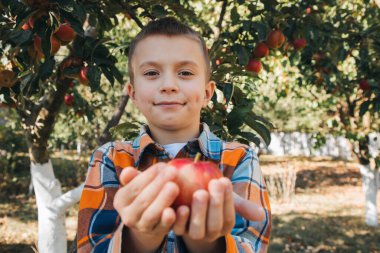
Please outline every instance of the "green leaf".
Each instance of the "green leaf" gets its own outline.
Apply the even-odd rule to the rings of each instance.
[[[239,107],[235,106],[231,112],[227,115],[227,127],[232,134],[236,133],[236,132],[241,126],[244,122],[245,115],[252,109],[248,107]]]
[[[265,41],[269,30],[266,24],[261,22],[252,22],[252,26],[258,33],[258,37],[259,41]]]
[[[115,79],[112,72],[109,68],[105,67],[101,67],[103,73],[107,79],[108,79],[112,86],[114,85]]]
[[[10,33],[9,38],[14,44],[20,45],[26,42],[31,39],[32,33],[31,31],[16,30],[14,30]]]
[[[124,80],[123,81],[123,76],[119,70],[113,65],[109,67],[111,68],[111,70],[113,74],[113,75],[120,84],[123,84]]]
[[[368,111],[369,107],[369,106],[371,103],[371,101],[370,100],[366,100],[368,101],[364,101],[360,106],[360,110],[359,115],[361,117]]]
[[[239,133],[240,136],[245,139],[249,142],[253,142],[254,143],[258,146],[260,145],[260,138],[257,137],[254,133],[250,132],[247,132],[243,131]]]
[[[162,5],[157,5],[159,4],[155,5],[154,5],[152,9],[153,14],[155,17],[162,18],[166,16],[167,15],[167,11],[165,9]]]
[[[97,91],[99,90],[100,86],[101,73],[99,67],[95,66],[89,66],[87,77],[88,75],[88,77],[91,89],[92,92]]]
[[[257,115],[252,111],[250,111],[249,114],[250,117],[254,118],[254,120],[259,121],[266,125],[272,129],[276,128],[275,127],[271,122],[262,116]]]
[[[55,62],[54,57],[49,57],[51,58],[47,58],[43,64],[42,63],[39,69],[39,75],[42,81],[43,80],[44,80],[51,76],[51,75],[53,72],[55,66]]]
[[[238,64],[242,65],[243,66],[247,65],[250,57],[250,53],[249,52],[246,48],[239,44],[235,44],[232,48],[237,54],[238,60]]]
[[[123,122],[125,123],[121,123],[116,126],[112,127],[109,131],[114,138],[118,134],[126,138],[132,138],[138,136],[140,127],[139,125],[129,122]]]
[[[239,87],[235,87],[234,90],[233,94],[234,104],[237,105],[244,104],[244,103],[246,96],[243,92]]]
[[[233,94],[234,89],[234,85],[231,83],[225,83],[223,87],[223,92],[224,96],[226,99],[226,104],[228,104]]]
[[[41,36],[42,40],[41,44],[42,43],[41,47],[46,59],[50,57],[51,55],[51,46],[52,48],[51,41],[51,28],[48,28],[45,34],[46,35],[42,37]]]
[[[240,21],[240,16],[238,12],[237,13],[237,8],[235,5],[231,11],[231,19],[235,24],[239,19]]]
[[[266,126],[258,121],[256,121],[253,117],[248,114],[248,115],[245,116],[245,123],[252,129],[257,133],[259,134],[262,139],[263,139],[268,147],[271,141],[271,137],[270,132]]]
[[[70,78],[76,78],[78,75],[82,67],[78,67],[70,66],[66,68],[62,72],[64,76]]]

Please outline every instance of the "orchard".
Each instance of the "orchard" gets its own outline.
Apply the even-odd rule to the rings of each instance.
[[[128,82],[127,59],[130,41],[148,21],[171,15],[193,27],[205,38],[212,66],[212,79],[216,81],[217,90],[210,104],[202,112],[202,120],[207,123],[215,134],[228,141],[236,140],[246,144],[270,145],[272,131],[297,130],[339,135],[349,138],[353,157],[364,175],[376,175],[380,163],[379,154],[369,149],[369,134],[379,131],[380,89],[380,7],[378,1],[338,1],[322,0],[300,1],[233,1],[223,0],[201,1],[163,1],[156,3],[149,1],[118,1],[40,0],[0,0],[0,103],[15,115],[14,124],[23,135],[31,166],[31,174],[38,205],[39,239],[38,244],[39,252],[67,252],[64,221],[65,210],[77,202],[81,187],[64,193],[54,174],[50,155],[63,143],[74,143],[78,140],[85,141],[89,151],[112,139],[131,138],[135,136],[144,120],[128,102],[128,97],[123,87]],[[368,182],[367,202],[376,202],[377,187],[363,175],[363,184]],[[377,216],[373,212],[366,216],[367,225],[377,226]],[[279,109],[280,102],[285,101],[302,101],[295,111],[296,102]],[[305,120],[308,115],[315,115],[316,111],[321,112],[311,120]]]

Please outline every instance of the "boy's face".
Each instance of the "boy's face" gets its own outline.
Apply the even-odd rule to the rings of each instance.
[[[208,81],[206,74],[206,63],[199,42],[186,36],[178,36],[152,35],[139,42],[132,59],[132,66],[134,74],[134,84],[128,84],[128,91],[130,96],[134,103],[147,119],[150,128],[164,130],[177,131],[189,129],[199,128],[200,116],[201,109],[207,105],[213,95],[215,84],[213,81]]]

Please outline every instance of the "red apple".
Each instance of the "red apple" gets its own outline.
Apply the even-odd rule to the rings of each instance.
[[[256,58],[261,58],[265,57],[269,55],[269,49],[267,45],[265,43],[261,42],[257,44],[253,52],[254,56],[258,57]]]
[[[295,50],[299,50],[305,48],[307,46],[307,42],[306,39],[302,38],[297,38],[299,39],[294,40],[292,43],[295,49]]]
[[[80,83],[87,85],[89,82],[89,81],[87,77],[88,67],[82,67],[79,75],[79,79]]]
[[[61,24],[55,33],[54,32],[55,37],[59,40],[64,44],[68,44],[70,42],[75,38],[76,34],[75,32],[70,25],[71,24],[62,24],[62,26]]]
[[[261,60],[251,59],[247,65],[245,66],[247,67],[245,67],[247,71],[255,72],[255,73],[259,74],[259,73],[262,69],[262,65],[260,61]]]
[[[364,90],[362,91],[367,91],[371,89],[371,87],[369,83],[366,79],[362,79],[361,81],[360,79],[359,85],[360,89]]]
[[[178,172],[178,176],[176,182],[178,184],[180,192],[172,206],[176,208],[182,205],[186,205],[190,207],[192,202],[192,198],[194,191],[202,189],[207,190],[209,182],[213,179],[221,178],[222,174],[220,170],[216,164],[212,162],[208,161],[199,161],[188,158],[182,158],[178,159],[175,159],[169,162],[168,164],[176,168]]]
[[[74,102],[74,96],[72,94],[68,94],[66,95],[65,95],[64,99],[64,103],[68,106],[72,106]]]
[[[273,49],[279,48],[282,46],[285,41],[285,37],[281,30],[274,30],[269,33],[267,38],[266,43],[269,47],[270,48],[275,48]]]
[[[30,25],[29,27],[29,23],[27,20],[27,22],[23,24],[21,28],[26,31],[31,29]]]

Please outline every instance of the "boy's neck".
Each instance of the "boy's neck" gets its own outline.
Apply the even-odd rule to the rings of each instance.
[[[190,127],[178,130],[174,130],[158,128],[152,125],[149,125],[149,128],[151,136],[156,142],[162,145],[165,145],[173,143],[185,143],[193,139],[198,137],[200,133],[200,124],[192,124]]]

